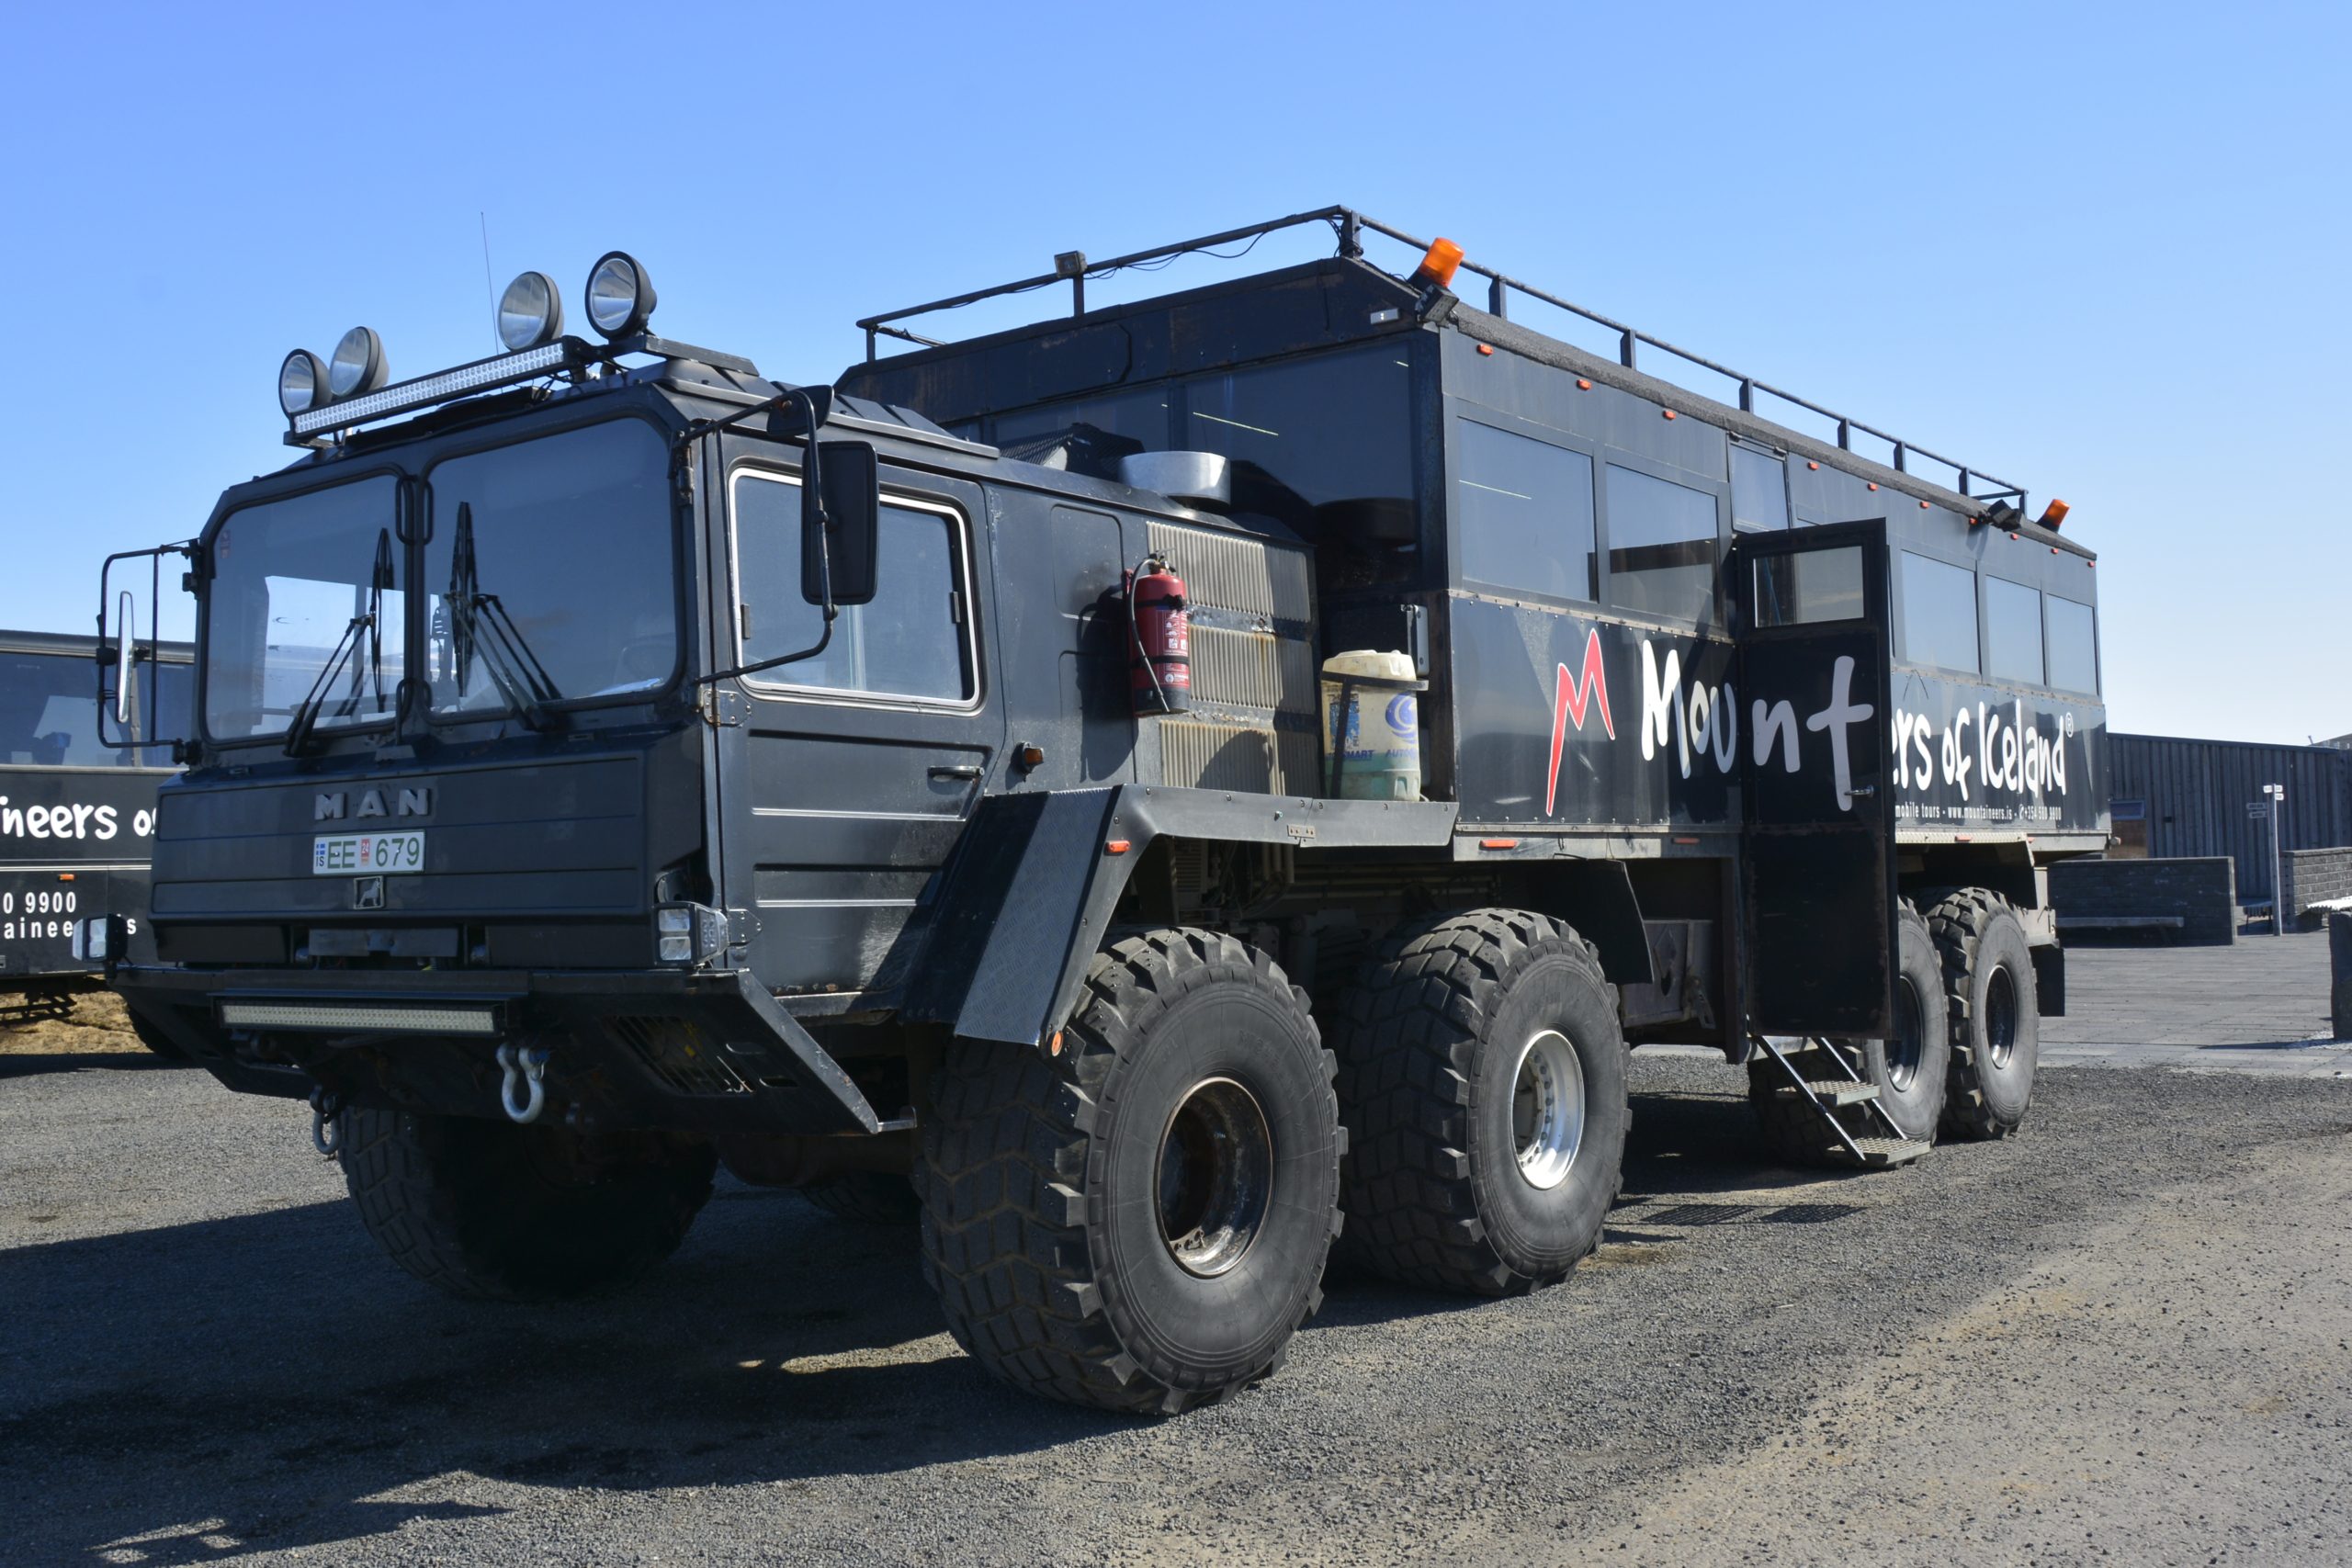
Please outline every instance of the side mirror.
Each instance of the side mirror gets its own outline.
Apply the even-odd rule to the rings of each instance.
[[[802,484],[802,594],[809,604],[825,604],[829,570],[831,603],[852,607],[870,603],[876,596],[879,496],[877,456],[873,446],[853,442],[812,443],[811,466],[819,475],[818,484]]]
[[[129,735],[134,719],[135,610],[133,593],[124,589],[118,598],[116,678],[114,706],[116,722]]]

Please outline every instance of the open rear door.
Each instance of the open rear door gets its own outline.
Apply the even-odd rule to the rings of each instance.
[[[1767,1034],[1883,1037],[1891,1032],[1896,900],[1893,848],[1895,804],[1890,777],[1891,661],[1884,523],[1871,521],[1738,536],[1729,556],[1741,694],[1751,736],[1742,752],[1744,984],[1749,1027]]]

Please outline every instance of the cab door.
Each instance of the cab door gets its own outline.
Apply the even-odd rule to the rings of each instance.
[[[774,990],[860,990],[872,986],[1000,762],[1005,726],[986,682],[978,592],[985,505],[980,488],[969,483],[882,466],[877,593],[869,604],[842,607],[820,655],[719,682],[714,707],[722,900],[736,912],[749,967]],[[718,578],[716,654],[729,668],[813,647],[825,633],[820,611],[802,597],[797,447],[730,463],[723,484],[729,569]]]
[[[1897,908],[1894,853],[1895,800],[1891,779],[1891,664],[1884,522],[1870,521],[1737,536],[1729,557],[1743,722],[1741,874],[1746,1010],[1751,1029],[1770,1034],[1876,1037],[1891,1033]]]

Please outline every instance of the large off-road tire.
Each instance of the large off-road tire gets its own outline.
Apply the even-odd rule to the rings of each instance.
[[[1616,1002],[1592,947],[1562,921],[1520,910],[1483,909],[1445,915],[1395,932],[1375,953],[1347,1000],[1338,1035],[1340,1101],[1351,1147],[1342,1190],[1352,1258],[1396,1280],[1490,1296],[1513,1293],[1560,1279],[1595,1248],[1618,1192],[1627,1124],[1626,1054]]]
[[[1998,1139],[2017,1130],[2030,1105],[2038,1060],[2038,999],[2035,973],[2024,927],[2005,898],[1979,887],[1952,891],[1930,908],[1927,916],[1940,958],[1951,1039],[1948,1090],[1940,1124],[1946,1135],[1962,1139]]]
[[[1890,1039],[1864,1041],[1860,1048],[1860,1066],[1903,1135],[1924,1143],[1934,1140],[1947,1095],[1950,1038],[1944,974],[1927,919],[1906,899],[1899,908],[1894,996],[1896,1033]],[[1840,1164],[1836,1150],[1842,1148],[1809,1100],[1780,1092],[1791,1085],[1787,1071],[1761,1051],[1749,1060],[1749,1098],[1764,1141],[1777,1159],[1794,1166]],[[1886,1137],[1887,1126],[1866,1106],[1856,1104],[1839,1111],[1844,1125],[1857,1137]],[[1834,1079],[1836,1069],[1825,1062],[1819,1077]],[[1792,1061],[1802,1074],[1807,1071],[1803,1056]]]
[[[811,1180],[797,1190],[811,1204],[841,1219],[875,1225],[901,1226],[917,1224],[922,1207],[914,1186],[908,1176],[882,1171],[852,1170]]]
[[[1228,1395],[1278,1368],[1292,1333],[1319,1306],[1321,1275],[1337,1221],[1338,1169],[1343,1145],[1331,1083],[1333,1067],[1301,993],[1265,954],[1217,931],[1167,929],[1117,938],[1094,958],[1075,1018],[1045,1048],[961,1041],[933,1077],[920,1171],[924,1267],[956,1340],[998,1378],[1041,1395],[1117,1411],[1170,1413]]]
[[[677,1248],[710,1193],[717,1157],[706,1143],[649,1133],[585,1139],[560,1127],[353,1108],[338,1115],[338,1158],[364,1224],[393,1260],[416,1276],[460,1297],[516,1301],[559,1300],[617,1285],[654,1267]]]

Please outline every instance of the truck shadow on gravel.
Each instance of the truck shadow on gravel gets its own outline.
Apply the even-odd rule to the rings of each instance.
[[[27,1559],[165,1564],[219,1561],[228,1551],[334,1545],[380,1536],[410,1523],[499,1514],[525,1499],[452,1502],[458,1472],[519,1487],[660,1488],[793,1484],[1034,1451],[1136,1428],[1126,1419],[1030,1400],[993,1384],[949,1341],[920,1272],[912,1232],[863,1226],[818,1214],[791,1193],[724,1186],[678,1258],[636,1288],[599,1301],[535,1310],[448,1301],[394,1269],[337,1202],[1,1251],[0,1473],[43,1503],[8,1507],[33,1549]],[[1626,1168],[1633,1205],[1818,1179],[1759,1165],[1744,1103],[1700,1098],[1640,1097]],[[1338,1281],[1315,1330],[1477,1308],[1475,1304],[1377,1283]],[[1611,1235],[1668,1241],[1634,1224]]]

